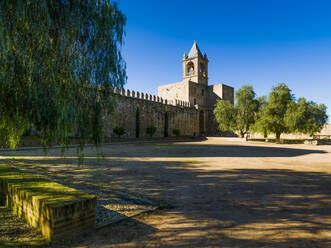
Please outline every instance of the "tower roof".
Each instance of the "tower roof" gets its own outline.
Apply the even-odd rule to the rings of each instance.
[[[203,57],[203,56],[196,42],[196,40],[194,40],[194,43],[188,55],[189,59],[190,58],[194,57],[198,55],[198,56]]]

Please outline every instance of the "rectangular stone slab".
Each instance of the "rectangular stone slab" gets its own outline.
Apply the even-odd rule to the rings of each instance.
[[[19,217],[24,219],[32,226],[40,230],[44,237],[51,242],[73,237],[80,234],[87,233],[95,229],[96,211],[96,196],[87,194],[60,184],[45,179],[40,176],[32,174],[24,173],[7,165],[0,164],[0,195],[5,196],[5,206],[10,209]]]

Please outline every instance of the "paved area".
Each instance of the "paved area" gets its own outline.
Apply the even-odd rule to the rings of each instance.
[[[105,146],[99,152],[100,156],[96,157],[96,151],[89,148],[86,152],[84,165],[78,166],[74,150],[67,150],[65,160],[59,150],[50,150],[46,157],[42,151],[7,152],[0,154],[2,158],[23,169],[37,171],[70,186],[85,187],[89,190],[116,190],[158,201],[165,207],[151,214],[145,214],[99,230],[85,237],[81,237],[67,247],[229,247],[331,247],[331,146],[285,145],[245,142],[236,139],[210,138],[205,141],[191,142],[119,145]]]

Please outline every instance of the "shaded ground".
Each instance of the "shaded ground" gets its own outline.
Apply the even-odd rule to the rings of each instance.
[[[61,157],[60,150],[51,150],[45,158],[42,151],[33,151],[9,152],[0,154],[7,161],[14,156],[10,161],[15,166],[31,171],[36,171],[64,184],[91,192],[110,192],[118,190],[139,196],[140,195],[163,203],[167,207],[152,214],[147,214],[98,230],[87,237],[82,237],[69,247],[255,247],[331,247],[331,146],[281,145],[250,142],[246,143],[233,139],[211,138],[207,141],[193,142],[105,146],[102,150],[104,158],[98,158],[95,151],[88,149],[83,166],[78,167],[74,150],[68,150],[66,160]]]
[[[32,228],[22,220],[12,214],[9,210],[2,206],[0,206],[0,247],[15,246],[19,244],[30,245],[38,245],[44,242],[43,238],[39,232],[36,229]]]

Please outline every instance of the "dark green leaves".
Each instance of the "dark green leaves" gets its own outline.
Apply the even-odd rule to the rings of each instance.
[[[219,125],[219,129],[222,131],[231,131],[238,132],[242,136],[247,133],[250,127],[255,121],[255,116],[258,110],[259,104],[252,86],[242,86],[236,93],[235,105],[233,105],[228,101],[219,100],[216,105],[214,111],[215,118]]]
[[[123,29],[126,20],[124,15],[120,12],[116,4],[105,0],[70,1],[62,0],[2,0],[0,6],[0,137],[13,148],[17,146],[20,138],[29,128],[33,127],[41,135],[44,146],[55,142],[66,144],[70,135],[81,137],[81,143],[92,142],[99,144],[102,140],[102,132],[103,126],[102,117],[106,112],[111,113],[113,100],[110,88],[116,86],[120,87],[126,82],[125,64],[121,56],[120,50],[123,40]]]
[[[260,119],[257,121],[257,125],[262,129],[263,133],[267,132],[268,133],[273,133],[276,135],[276,139],[278,139],[282,133],[288,133],[289,129],[286,124],[284,120],[285,115],[287,111],[289,104],[294,101],[294,97],[291,93],[291,90],[284,84],[278,84],[277,86],[273,87],[266,102],[263,106],[261,110],[261,114],[259,115]]]
[[[326,111],[326,106],[322,104],[320,105],[313,102],[309,102],[304,98],[300,98],[297,102],[289,89],[285,84],[279,84],[272,89],[267,100],[263,104],[257,116],[257,120],[254,126],[253,130],[264,134],[265,135],[272,133],[276,135],[276,141],[280,142],[280,135],[284,133],[300,133],[312,135],[315,133],[320,131],[326,123],[328,118]]]
[[[293,132],[308,134],[311,136],[315,133],[320,131],[326,123],[328,117],[326,113],[327,109],[323,103],[319,105],[311,101],[307,101],[305,98],[301,98],[296,102],[292,102],[289,106],[286,114],[284,120],[290,131]]]
[[[256,132],[260,133],[265,137],[272,133],[276,135],[276,141],[280,142],[280,135],[284,133],[300,133],[312,135],[320,131],[327,122],[328,117],[326,113],[327,107],[323,104],[318,105],[301,97],[297,102],[286,84],[279,84],[273,87],[268,97],[261,97],[257,99],[251,86],[242,86],[236,93],[236,100],[234,105],[227,101],[219,100],[215,107],[214,111],[215,117],[221,131],[231,131],[239,133],[242,136],[248,132]]]
[[[219,126],[220,131],[236,131],[236,115],[234,106],[230,101],[222,100],[218,100],[218,101],[214,109],[214,112],[215,118]]]

